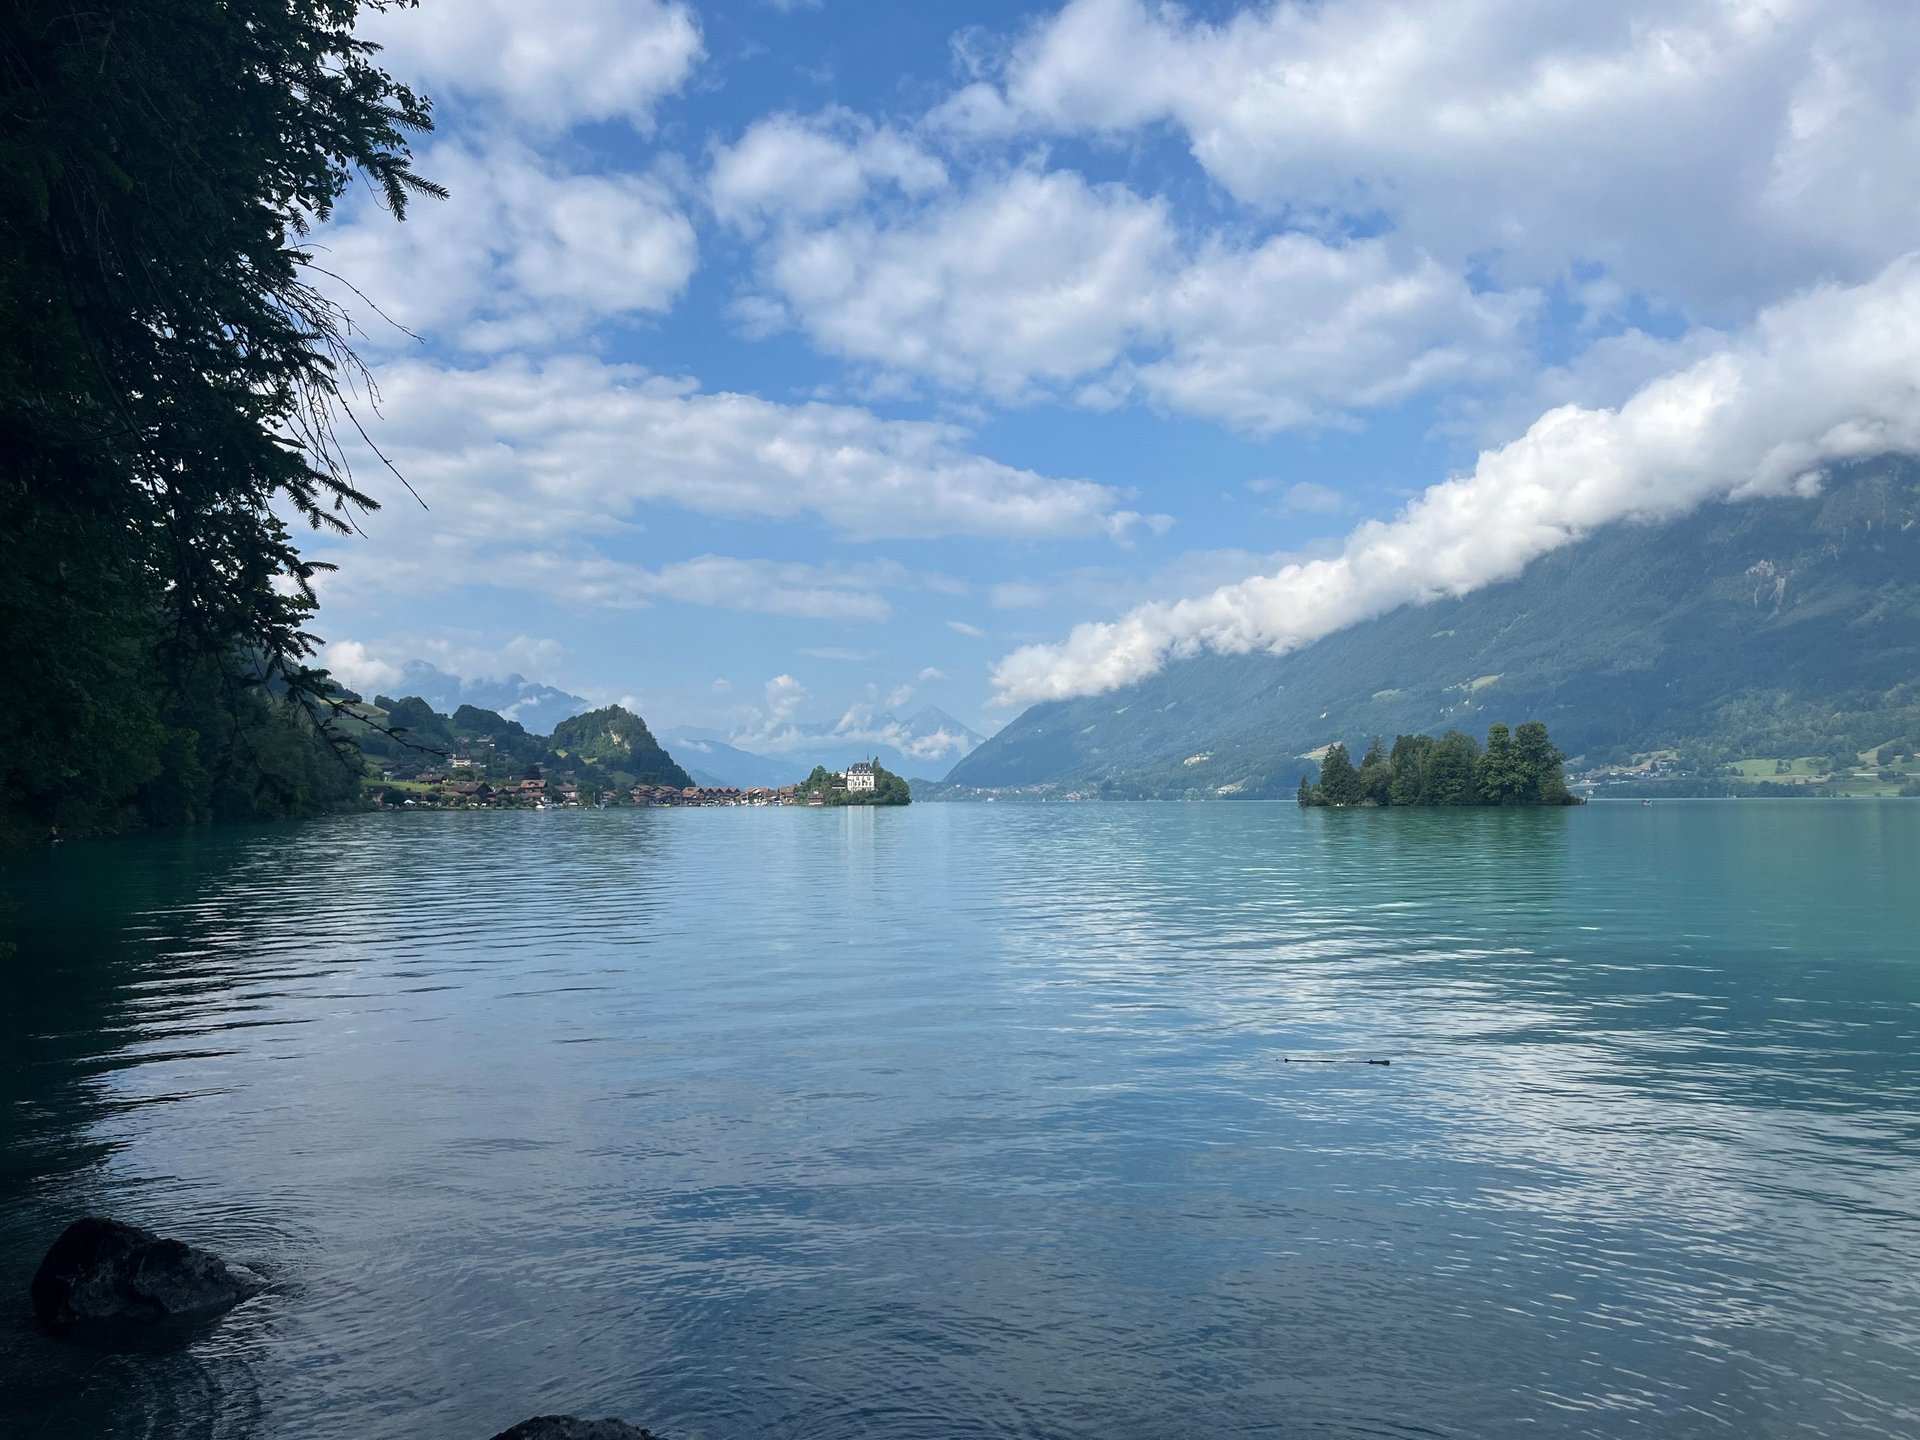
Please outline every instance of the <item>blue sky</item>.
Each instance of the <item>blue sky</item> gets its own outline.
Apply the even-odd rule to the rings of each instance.
[[[471,677],[511,671],[776,752],[797,721],[877,734],[877,713],[934,703],[988,732],[1031,701],[1109,689],[1199,648],[1286,650],[1382,610],[1487,583],[1600,524],[1816,485],[1822,465],[1866,449],[1912,447],[1920,223],[1920,21],[1912,7],[1861,0],[1627,0],[1601,7],[1520,0],[1325,0],[1313,5],[1074,0],[1064,5],[638,0],[432,0],[367,22],[391,69],[433,95],[440,129],[419,145],[418,168],[453,191],[399,223],[357,193],[314,241],[334,294],[355,314],[380,392],[367,429],[429,503],[425,512],[358,454],[385,506],[349,544],[314,543],[343,567],[323,588],[326,658],[349,683],[378,690],[414,657]]]

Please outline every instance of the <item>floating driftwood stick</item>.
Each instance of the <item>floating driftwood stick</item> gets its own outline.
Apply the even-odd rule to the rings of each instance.
[[[1288,1064],[1299,1063],[1306,1064],[1313,1063],[1336,1064],[1358,1064],[1382,1066],[1390,1066],[1392,1060],[1381,1058],[1317,1057],[1283,1057],[1283,1063]]]

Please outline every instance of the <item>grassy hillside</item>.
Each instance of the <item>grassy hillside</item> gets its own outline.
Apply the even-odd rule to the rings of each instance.
[[[1660,527],[1619,524],[1533,564],[1519,579],[1457,599],[1401,609],[1288,656],[1201,656],[1111,695],[1034,707],[954,768],[947,781],[972,788],[1034,786],[1124,794],[1290,794],[1310,755],[1333,741],[1455,728],[1478,732],[1491,720],[1546,720],[1564,751],[1588,764],[1623,763],[1668,748],[1682,771],[1706,771],[1733,760],[1847,756],[1920,730],[1920,466],[1884,459],[1834,475],[1821,497],[1719,504]]]

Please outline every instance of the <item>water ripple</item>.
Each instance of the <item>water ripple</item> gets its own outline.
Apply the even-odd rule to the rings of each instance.
[[[111,1210],[261,1266],[274,1287],[185,1352],[135,1361],[57,1347],[0,1314],[0,1433],[477,1438],[539,1409],[625,1414],[677,1440],[866,1437],[1908,1435],[1920,1430],[1920,891],[1920,806],[1745,802],[1542,814],[1301,813],[1289,806],[918,807],[903,813],[719,811],[379,816],[60,849],[0,877],[19,905],[21,952],[0,978],[0,1293],[18,1295],[44,1241],[76,1212]],[[1279,1064],[1283,1056],[1392,1057],[1392,1067]]]

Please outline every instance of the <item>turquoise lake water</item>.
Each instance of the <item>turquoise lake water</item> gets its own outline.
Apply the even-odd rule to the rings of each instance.
[[[1920,803],[1743,801],[1590,806],[1573,812],[1302,812],[1290,805],[916,806],[904,811],[709,810],[379,815],[57,849],[0,872],[21,950],[0,966],[0,1435],[478,1440],[538,1412],[622,1415],[671,1439],[970,1437],[1913,1436],[1920,1426]],[[275,1286],[184,1352],[128,1358],[56,1345],[27,1324],[25,1281],[53,1234],[86,1211],[143,1222],[264,1268]],[[1282,1064],[1286,1057],[1391,1057],[1391,1067]]]

